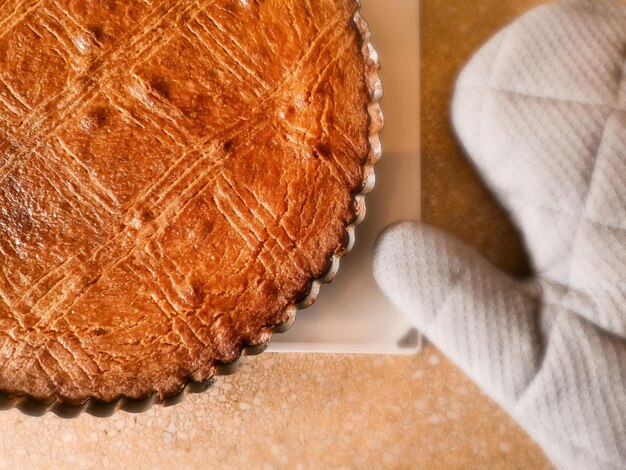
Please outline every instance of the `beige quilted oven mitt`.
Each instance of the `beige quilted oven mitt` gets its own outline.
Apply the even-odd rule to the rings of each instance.
[[[375,250],[374,270],[377,281],[391,299],[426,335],[534,436],[557,467],[572,469],[626,469],[626,4],[618,0],[577,0],[552,4],[535,9],[504,29],[476,54],[458,80],[453,106],[453,123],[468,154],[492,190],[510,212],[523,236],[537,275],[522,283],[502,273],[468,248],[435,229],[418,223],[400,222],[382,232]]]

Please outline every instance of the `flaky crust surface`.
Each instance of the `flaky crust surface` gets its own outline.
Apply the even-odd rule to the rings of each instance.
[[[243,345],[263,342],[271,326],[286,319],[286,307],[306,295],[310,281],[325,272],[332,254],[341,249],[346,227],[355,216],[354,194],[362,188],[368,151],[368,93],[361,36],[352,19],[357,7],[353,0],[142,1],[6,1],[0,10],[0,390],[16,395],[27,394],[41,400],[77,403],[91,397],[107,401],[123,396],[141,398],[155,391],[163,396],[177,392],[187,380],[204,381],[214,374],[215,364],[237,359]]]

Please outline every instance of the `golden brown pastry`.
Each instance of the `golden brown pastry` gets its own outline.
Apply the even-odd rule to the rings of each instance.
[[[105,399],[175,394],[188,380],[205,381],[214,374],[216,364],[236,359],[245,345],[266,341],[271,327],[287,319],[290,305],[307,295],[311,280],[325,272],[332,254],[343,248],[346,227],[357,215],[353,196],[362,189],[369,152],[368,132],[373,124],[367,110],[372,97],[367,83],[373,67],[363,46],[362,31],[353,18],[357,8],[355,0],[216,0],[198,1],[8,0],[0,4],[0,390],[13,395],[28,394],[42,401],[81,402],[90,397]]]

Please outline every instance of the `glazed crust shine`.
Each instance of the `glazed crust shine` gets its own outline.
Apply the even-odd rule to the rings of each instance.
[[[45,402],[79,403],[91,397],[109,402],[121,396],[140,398],[156,392],[163,397],[177,392],[188,380],[205,381],[215,373],[216,364],[237,359],[243,346],[266,341],[270,328],[288,318],[289,306],[307,294],[311,280],[325,272],[332,254],[342,249],[346,227],[356,215],[354,196],[363,187],[369,150],[367,65],[360,32],[352,20],[358,5],[352,0],[224,0],[138,1],[8,0],[0,5],[0,390],[14,396],[26,394]]]

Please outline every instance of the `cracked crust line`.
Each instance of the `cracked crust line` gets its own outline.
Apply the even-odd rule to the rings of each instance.
[[[20,2],[18,1],[12,11],[0,21],[0,38],[7,34],[9,32],[31,12],[35,10],[44,0],[25,0]],[[9,1],[6,6],[10,6]],[[0,14],[4,13],[1,9]]]

